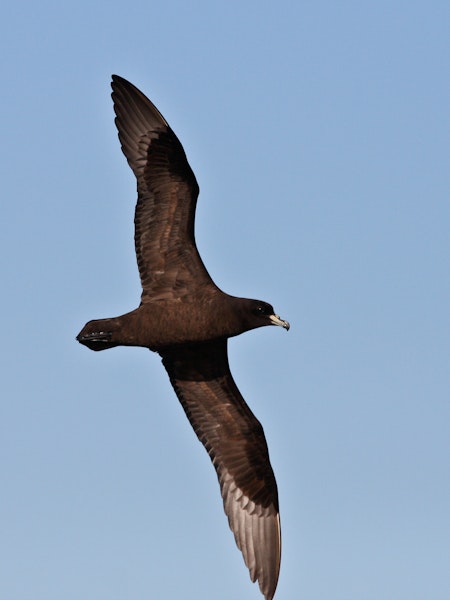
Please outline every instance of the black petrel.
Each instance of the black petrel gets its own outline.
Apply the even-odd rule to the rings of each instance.
[[[266,600],[273,599],[279,574],[281,550],[280,523],[277,488],[262,427],[245,402],[232,377],[228,364],[227,347],[228,338],[262,326],[277,325],[289,330],[289,323],[276,315],[272,306],[262,301],[235,297],[222,292],[211,279],[197,250],[194,235],[195,211],[199,188],[180,141],[154,105],[137,88],[115,74],[112,78],[112,97],[121,147],[136,177],[138,197],[135,213],[135,246],[142,289],[140,307],[122,316],[88,322],[76,338],[79,342],[96,351],[119,346],[142,346],[160,354],[174,389],[196,434],[208,453],[217,472],[226,515],[253,582],[257,580]]]

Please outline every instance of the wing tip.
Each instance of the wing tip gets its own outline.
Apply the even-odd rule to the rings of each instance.
[[[121,106],[131,108],[134,113],[138,113],[144,120],[149,119],[148,123],[149,129],[153,129],[155,125],[165,128],[170,129],[169,124],[154,104],[144,93],[128,80],[116,74],[111,74],[111,85],[112,91],[111,96],[114,103],[114,108],[116,115]]]
[[[253,511],[251,515],[240,503],[234,502],[228,495],[229,502],[224,501],[225,511],[228,517],[229,525],[234,535],[236,544],[241,552],[245,563],[248,569],[250,578],[253,583],[257,582],[260,590],[266,600],[270,600],[274,597],[278,582],[281,563],[281,534],[280,515],[273,504],[272,511],[267,512],[268,506],[264,514],[258,514]]]

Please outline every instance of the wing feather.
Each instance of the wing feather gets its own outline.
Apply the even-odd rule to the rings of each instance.
[[[112,83],[115,119],[123,152],[137,179],[138,199],[135,214],[135,246],[138,265],[143,290],[142,303],[162,299],[176,299],[193,294],[200,287],[214,285],[197,251],[194,234],[195,211],[199,189],[194,173],[189,165],[182,145],[163,117],[146,96],[130,83],[121,77],[114,75]]]
[[[281,541],[277,488],[262,427],[245,402],[232,378],[228,364],[226,339],[190,346],[174,347],[160,352],[172,384],[194,430],[207,451],[217,472],[226,515],[253,582],[257,580],[266,600],[271,600],[275,592],[280,567]]]

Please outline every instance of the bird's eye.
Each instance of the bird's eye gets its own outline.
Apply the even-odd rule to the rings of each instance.
[[[262,316],[263,315],[267,315],[271,314],[269,308],[263,305],[257,305],[255,309],[255,314]]]

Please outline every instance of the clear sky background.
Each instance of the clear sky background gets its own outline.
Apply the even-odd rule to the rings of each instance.
[[[36,2],[15,0],[4,3],[0,21],[1,93],[0,97],[2,229],[0,479],[0,600],[256,600],[263,597],[250,579],[226,522],[214,470],[186,420],[157,355],[130,347],[94,354],[74,341],[87,319],[119,315],[138,306],[140,289],[133,245],[134,179],[119,146],[110,96],[110,75],[115,72],[134,82],[158,106],[182,142],[201,189],[196,227],[198,246],[216,283],[231,294],[267,299],[291,325],[290,333],[269,327],[230,341],[230,367],[243,394],[264,427],[279,488],[284,547],[277,600],[447,600],[450,596],[449,556],[449,309],[450,305],[449,42],[449,1],[240,1]]]

